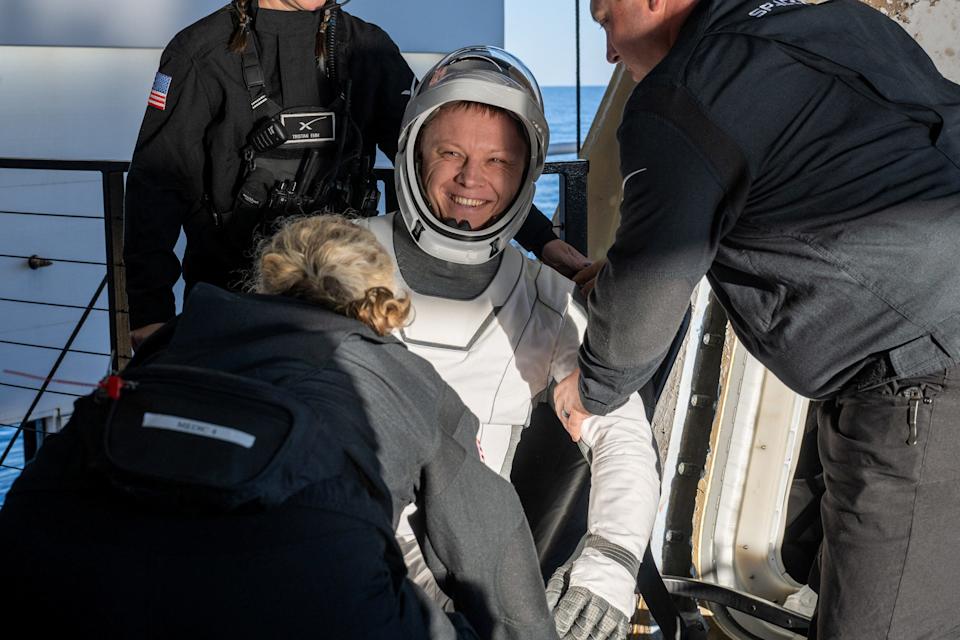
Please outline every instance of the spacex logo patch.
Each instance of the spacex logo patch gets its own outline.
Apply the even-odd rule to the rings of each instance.
[[[768,14],[777,8],[802,5],[811,5],[822,4],[831,0],[771,0],[761,4],[755,9],[749,12],[750,17],[760,18]]]
[[[288,132],[290,136],[283,146],[331,142],[335,141],[335,114],[331,112],[309,112],[307,113],[284,113],[280,114],[281,123]]]

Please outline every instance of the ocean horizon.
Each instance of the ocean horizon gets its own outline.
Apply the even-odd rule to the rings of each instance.
[[[540,88],[543,95],[546,115],[550,130],[551,144],[575,144],[577,116],[576,103],[576,86],[545,86]],[[581,86],[581,107],[580,112],[581,134],[581,145],[586,136],[607,87],[601,86]],[[547,175],[538,180],[534,203],[540,210],[551,216],[556,209],[559,199],[559,178],[554,175]],[[561,154],[549,157],[548,161],[576,160],[577,154]]]

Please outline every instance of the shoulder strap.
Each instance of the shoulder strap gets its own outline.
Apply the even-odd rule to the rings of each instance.
[[[257,0],[252,0],[248,9],[249,13],[241,22],[240,27],[247,32],[246,46],[241,56],[243,78],[251,99],[251,109],[256,112],[260,108],[265,107],[264,112],[267,117],[273,117],[282,110],[277,104],[268,97],[265,79],[256,42],[255,20],[259,6]],[[232,0],[231,6],[238,17],[243,15],[241,6],[244,0]]]
[[[282,111],[282,107],[269,97],[264,74],[256,42],[255,18],[251,18],[251,24],[245,48],[241,56],[244,81],[250,96],[251,109],[255,111],[262,109],[265,117],[273,117]],[[343,59],[345,52],[339,48],[339,25],[341,14],[338,4],[334,3],[325,11],[320,32],[318,36],[322,38],[322,46],[325,53],[326,76],[337,88],[337,93],[342,93],[339,70],[346,63]]]
[[[255,112],[262,107],[265,117],[273,117],[282,111],[281,107],[268,97],[265,79],[256,43],[255,32],[251,29],[242,57],[242,67],[244,80],[251,98],[250,107]]]

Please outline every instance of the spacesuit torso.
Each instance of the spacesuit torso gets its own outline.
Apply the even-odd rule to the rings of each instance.
[[[409,292],[414,307],[413,321],[396,334],[411,351],[429,361],[479,419],[478,446],[487,465],[509,479],[514,451],[534,405],[552,382],[561,380],[576,368],[578,351],[586,322],[586,314],[573,300],[573,283],[547,267],[525,257],[515,247],[507,247],[495,275],[482,293],[469,301],[424,295],[413,290],[397,269],[398,284]],[[591,483],[587,531],[626,548],[638,558],[643,555],[656,513],[659,496],[659,480],[651,430],[641,401],[635,393],[625,405],[607,416],[594,416],[584,421],[581,439],[591,452]],[[590,561],[575,563],[570,583],[582,585],[629,611],[636,577],[594,549],[586,549],[580,557]],[[394,213],[362,221],[396,261]],[[397,532],[401,539],[413,536],[408,521],[413,509],[408,509]],[[414,568],[412,579],[422,584]]]
[[[405,280],[398,269],[398,284],[410,292],[415,313],[413,322],[396,333],[411,351],[429,361],[482,423],[477,439],[481,456],[489,467],[508,478],[513,455],[523,427],[528,424],[534,402],[553,378],[560,379],[576,367],[576,352],[586,320],[582,312],[572,304],[573,283],[539,263],[526,258],[514,246],[504,250],[500,267],[485,291],[472,300],[457,300],[419,294]],[[393,214],[364,221],[395,259]],[[564,352],[560,345],[577,345]]]

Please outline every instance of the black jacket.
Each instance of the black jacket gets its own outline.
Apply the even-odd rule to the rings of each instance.
[[[268,382],[294,395],[323,418],[324,430],[331,426],[340,446],[359,467],[386,520],[396,527],[402,508],[415,501],[424,517],[424,530],[420,537],[432,569],[457,607],[483,638],[555,638],[529,529],[512,486],[481,463],[476,446],[477,420],[427,362],[412,354],[395,338],[378,336],[363,324],[307,303],[283,297],[238,295],[200,283],[189,298],[181,317],[150,338],[127,371],[158,365],[187,366],[214,370]],[[18,505],[38,504],[38,492],[77,490],[63,469],[45,463],[47,446],[40,450],[40,459],[15,484],[7,499]],[[231,534],[240,539],[252,534],[237,515]],[[170,530],[189,529],[189,524],[170,517]],[[268,576],[250,575],[244,579],[264,579]],[[73,431],[53,438],[71,438]],[[62,446],[49,448],[50,457]],[[372,585],[353,585],[362,591]],[[326,544],[318,531],[318,545]]]
[[[553,631],[529,529],[512,486],[481,463],[476,445],[478,421],[428,363],[410,352],[396,338],[379,336],[362,324],[304,302],[280,297],[237,295],[200,284],[188,300],[168,349],[151,361],[160,364],[196,364],[265,379],[304,399],[315,411],[342,424],[340,443],[374,484],[385,486],[391,502],[382,506],[396,529],[402,508],[415,501],[425,516],[425,539],[432,570],[454,602],[483,638],[553,638]],[[331,344],[328,335],[342,340]]]
[[[170,79],[163,109],[148,105],[127,179],[124,252],[131,329],[171,319],[176,311],[172,289],[182,271],[174,250],[182,226],[188,239],[182,267],[188,290],[200,280],[228,288],[237,284],[248,266],[252,237],[230,242],[214,224],[211,211],[231,212],[245,172],[241,151],[260,116],[254,115],[242,71],[241,55],[229,52],[227,45],[235,26],[235,15],[227,6],[178,33],[162,54],[159,72]],[[377,146],[391,159],[396,155],[400,123],[414,77],[395,44],[381,28],[341,12],[341,76],[351,81],[351,117],[361,132],[364,155],[373,158]],[[315,41],[321,13],[257,10],[254,24],[269,97],[284,107],[327,105],[337,93],[315,63]],[[521,241],[537,252],[553,237],[550,222],[542,214],[530,216]]]
[[[835,395],[877,358],[886,358],[892,376],[907,377],[944,369],[960,361],[960,264],[955,255],[960,233],[960,87],[944,79],[917,43],[891,19],[855,0],[837,0],[817,5],[711,0],[699,0],[667,57],[637,86],[627,105],[618,134],[625,188],[617,237],[590,300],[590,322],[582,354],[582,396],[589,411],[604,414],[648,380],[668,347],[694,287],[705,273],[746,348],[792,389],[810,398]]]

